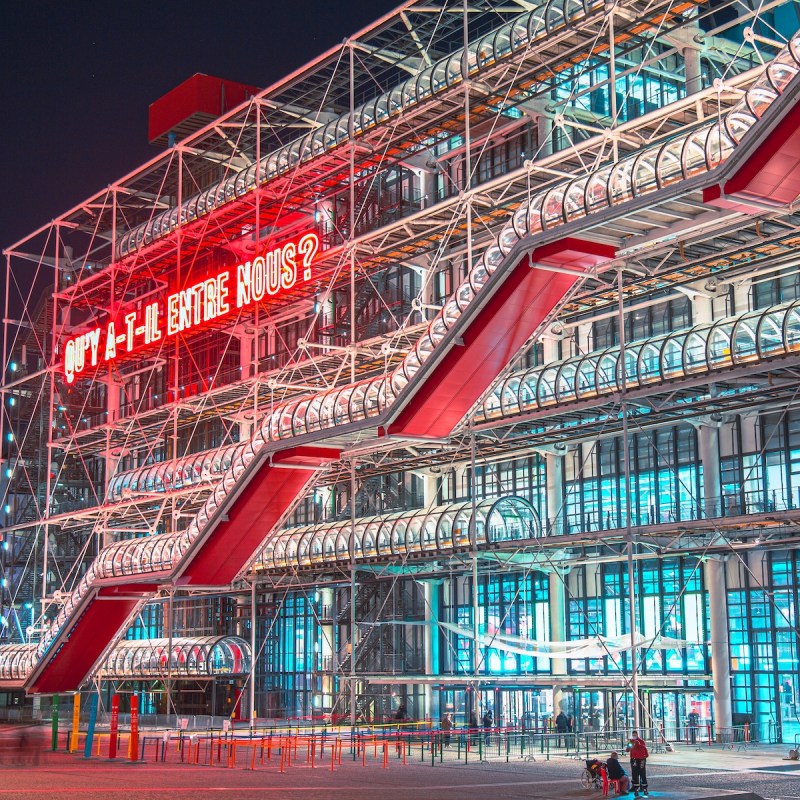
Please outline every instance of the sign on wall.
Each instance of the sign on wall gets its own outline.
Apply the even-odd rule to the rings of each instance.
[[[154,301],[126,314],[121,318],[67,339],[63,344],[65,377],[69,383],[86,370],[114,360],[160,340],[186,332],[272,297],[276,297],[311,279],[313,261],[319,249],[319,236],[314,232],[308,232],[299,238],[270,249],[252,260],[229,267],[189,287],[171,293],[164,299]]]

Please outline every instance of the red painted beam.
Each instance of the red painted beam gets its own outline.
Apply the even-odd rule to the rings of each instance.
[[[260,468],[227,512],[227,519],[217,526],[192,559],[181,578],[182,583],[209,586],[229,584],[253,555],[261,543],[295,501],[321,466],[338,458],[340,451],[323,447],[297,447],[274,453],[271,462]]]
[[[153,593],[158,587],[152,584],[130,584],[126,586],[106,587],[100,590],[82,611],[76,623],[67,633],[63,641],[57,640],[44,658],[45,662],[43,667],[34,671],[32,681],[27,687],[29,693],[51,693],[73,691],[78,689],[109,643],[124,624],[140,599]]]
[[[783,206],[793,202],[800,194],[800,104],[795,104],[731,177],[722,185],[707,186],[703,192],[704,202],[720,207],[732,208],[748,214],[763,210],[757,206],[748,205],[748,200],[756,201],[760,204]]]
[[[579,278],[579,274],[568,274],[534,268],[538,264],[583,271],[614,258],[615,250],[610,246],[569,238],[536,249],[517,264],[485,306],[478,313],[461,336],[463,343],[453,346],[427,377],[422,385],[387,430],[391,434],[439,438],[448,436],[482,394],[486,391],[501,372]]]

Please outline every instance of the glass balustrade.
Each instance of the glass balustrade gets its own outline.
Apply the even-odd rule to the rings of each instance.
[[[625,348],[625,389],[630,390],[651,384],[679,380],[800,351],[800,300],[630,343]],[[490,420],[613,394],[621,390],[622,367],[620,363],[620,348],[617,346],[513,374],[498,384],[484,402],[479,418]]]
[[[281,531],[269,542],[256,560],[256,568],[283,570],[306,567],[330,565],[337,562],[404,559],[409,556],[470,549],[473,512],[471,501],[428,509],[416,509],[356,520],[355,525],[347,521],[308,526]],[[474,521],[475,544],[480,550],[508,542],[536,539],[541,533],[541,528],[535,511],[527,501],[518,497],[505,497],[498,499],[487,499],[476,503]]]

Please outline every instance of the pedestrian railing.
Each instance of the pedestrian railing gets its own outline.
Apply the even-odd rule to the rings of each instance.
[[[348,727],[287,725],[282,727],[196,731],[170,730],[138,733],[138,738],[121,729],[113,749],[107,732],[95,732],[91,754],[98,756],[115,753],[152,762],[209,765],[255,769],[273,766],[282,771],[295,764],[334,769],[346,759],[366,766],[377,762],[385,768],[391,763],[468,763],[476,761],[548,760],[554,757],[586,758],[603,757],[612,751],[625,752],[632,731],[623,730],[570,733],[545,733],[509,727],[441,729],[426,724]],[[697,744],[746,747],[753,740],[751,725],[744,725],[712,732],[709,726],[696,726]],[[671,748],[666,734],[687,734],[682,730],[669,731],[657,727],[638,729],[652,754]],[[58,747],[84,753],[85,733],[73,738],[71,730],[59,732]]]

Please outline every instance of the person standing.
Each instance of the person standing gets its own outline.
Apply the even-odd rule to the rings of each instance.
[[[697,744],[697,732],[699,727],[700,717],[696,711],[692,710],[688,715],[687,719],[689,731],[690,744]]]
[[[557,742],[557,746],[561,747],[563,739],[566,739],[566,735],[568,731],[569,724],[567,716],[562,709],[555,720],[556,730],[558,734]]]
[[[469,716],[468,724],[469,734],[469,741],[473,746],[476,742],[476,738],[477,734],[478,724],[477,716],[475,710],[471,710]]]
[[[643,739],[640,738],[637,731],[632,731],[630,741],[628,747],[630,757],[632,786],[634,797],[639,797],[640,793],[645,797],[648,797],[648,785],[646,771],[646,761],[649,756],[649,752]]]
[[[571,713],[567,715],[567,725],[568,727],[567,748],[576,747],[576,741],[573,735],[575,731],[575,718]]]
[[[484,744],[489,745],[491,729],[493,725],[493,713],[491,709],[487,709],[484,714],[482,720],[484,731]]]
[[[788,718],[792,715],[794,700],[794,694],[792,685],[788,678],[785,678],[782,684],[781,691],[782,700],[784,707],[784,717]]]

